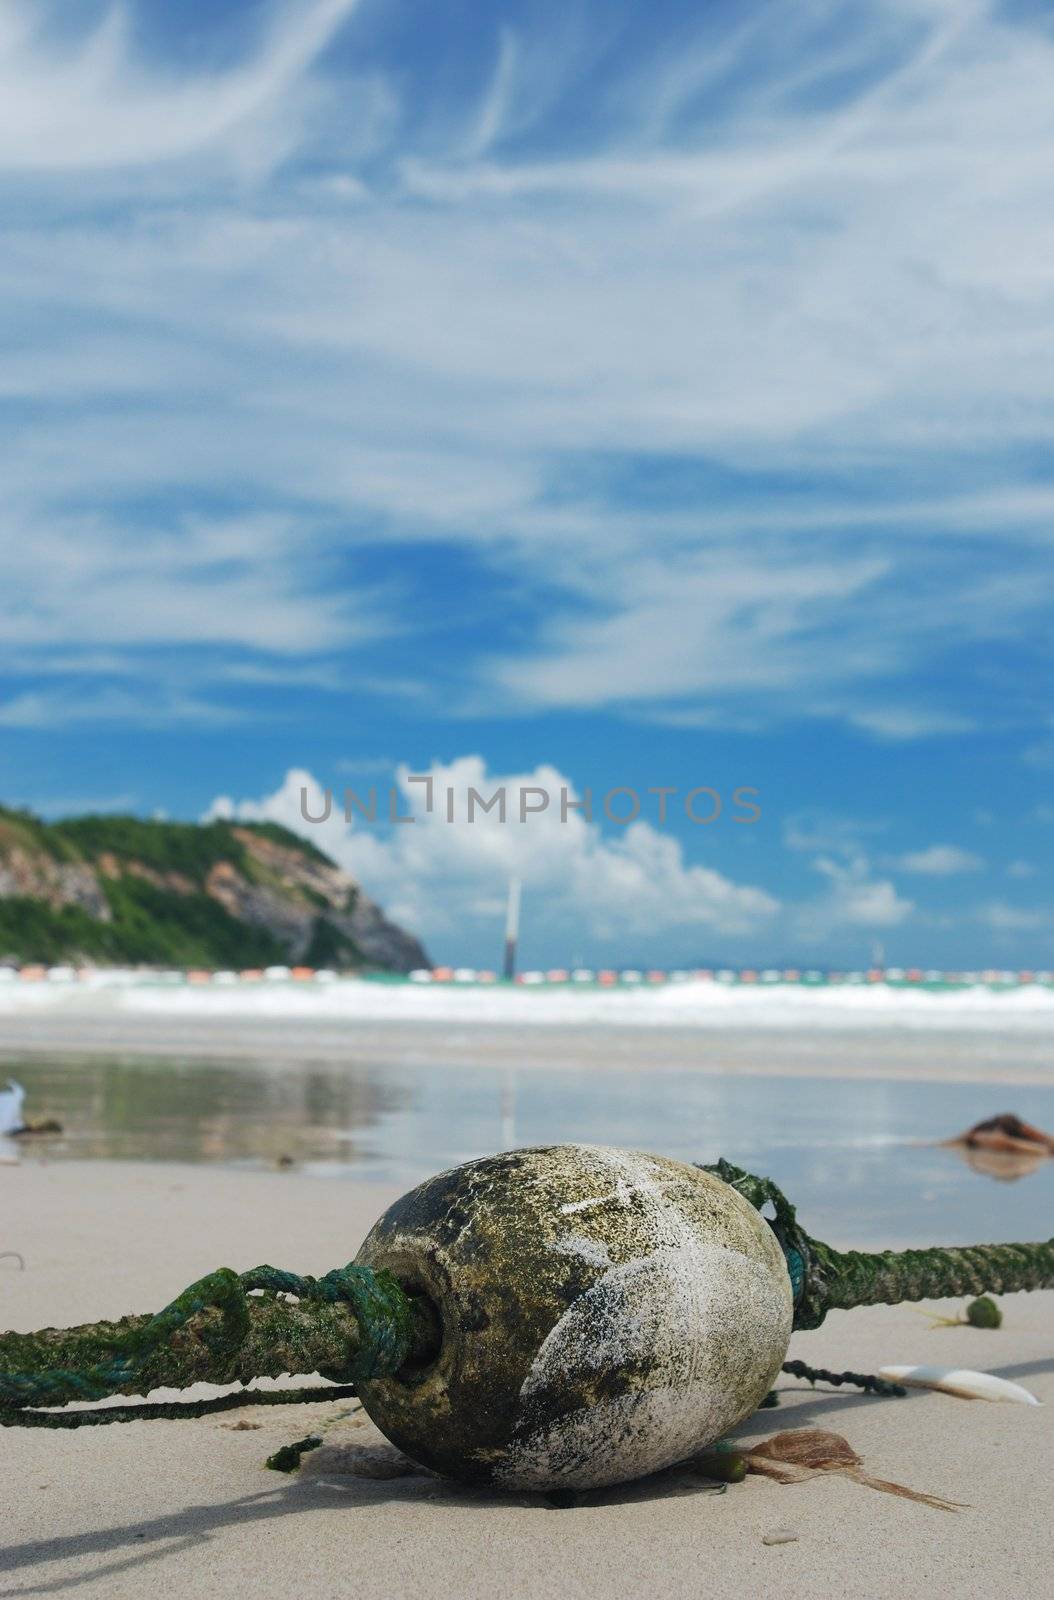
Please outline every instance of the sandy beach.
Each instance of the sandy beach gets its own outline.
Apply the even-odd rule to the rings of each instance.
[[[874,1474],[966,1503],[958,1513],[938,1511],[830,1476],[786,1487],[755,1476],[716,1495],[688,1468],[672,1470],[639,1484],[586,1495],[566,1510],[525,1495],[508,1498],[461,1488],[422,1474],[372,1481],[348,1472],[341,1446],[380,1441],[372,1425],[348,1405],[251,1409],[191,1422],[150,1422],[70,1433],[0,1431],[4,1502],[0,1594],[211,1595],[263,1585],[271,1597],[345,1593],[374,1596],[646,1596],[711,1592],[727,1597],[931,1594],[1041,1593],[1047,1587],[1052,1549],[1047,1505],[1054,1449],[1049,1410],[918,1393],[896,1401],[817,1391],[783,1377],[780,1409],[760,1412],[740,1433],[758,1440],[787,1427],[818,1426],[842,1433]],[[346,1260],[395,1191],[381,1184],[327,1184],[292,1173],[249,1173],[199,1166],[68,1162],[0,1169],[0,1249],[17,1249],[26,1262],[0,1261],[0,1324],[22,1330],[156,1308],[199,1274],[223,1263],[243,1269],[264,1260],[316,1274]],[[795,1337],[791,1353],[816,1365],[872,1371],[884,1363],[935,1362],[994,1370],[1054,1402],[1054,1293],[1006,1297],[1002,1330],[935,1329],[910,1306],[832,1314],[821,1331]],[[264,1469],[268,1452],[316,1430],[327,1442],[289,1479]],[[763,1537],[779,1527],[793,1531],[795,1541],[767,1546]]]

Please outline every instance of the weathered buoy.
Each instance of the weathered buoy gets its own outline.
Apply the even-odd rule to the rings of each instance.
[[[472,1162],[428,1180],[393,1205],[371,1230],[356,1261],[313,1279],[266,1265],[240,1274],[223,1267],[192,1284],[160,1312],[78,1327],[0,1334],[0,1426],[78,1428],[151,1417],[193,1417],[243,1404],[279,1404],[359,1396],[381,1430],[410,1458],[451,1477],[518,1490],[587,1489],[618,1483],[694,1456],[758,1407],[784,1362],[792,1328],[815,1328],[832,1308],[1054,1286],[1054,1241],[866,1252],[838,1251],[806,1234],[779,1188],[723,1161],[705,1169],[652,1155],[585,1144],[516,1151]],[[66,1403],[187,1388],[201,1380],[224,1385],[292,1374],[320,1373],[329,1388],[251,1391],[204,1400],[62,1410]],[[785,1371],[888,1393],[880,1380],[853,1373],[833,1374],[792,1361]]]
[[[432,1178],[395,1203],[373,1228],[357,1257],[358,1264],[389,1271],[405,1289],[428,1298],[438,1314],[441,1345],[427,1368],[369,1380],[358,1389],[366,1410],[385,1435],[414,1460],[452,1477],[518,1489],[589,1488],[625,1481],[683,1460],[753,1413],[771,1386],[786,1355],[794,1315],[786,1259],[768,1224],[739,1193],[704,1170],[660,1157],[584,1144],[517,1151],[479,1160]]]

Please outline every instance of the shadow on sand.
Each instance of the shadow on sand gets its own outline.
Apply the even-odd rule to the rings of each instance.
[[[467,1488],[423,1473],[391,1480],[363,1479],[348,1475],[327,1477],[322,1452],[312,1470],[262,1491],[221,1504],[191,1505],[167,1515],[90,1532],[31,1541],[0,1551],[0,1573],[21,1574],[26,1580],[1,1591],[12,1600],[73,1590],[200,1547],[223,1530],[288,1516],[307,1517],[342,1506],[349,1514],[387,1503],[473,1508],[481,1515],[511,1503],[549,1515],[556,1509],[611,1507],[711,1494],[714,1487],[685,1464],[637,1482],[568,1497],[566,1504],[541,1495],[501,1495],[490,1491]],[[820,1418],[848,1424],[861,1408],[910,1404],[921,1391],[897,1400],[818,1388],[811,1393],[795,1383],[784,1383],[778,1392],[792,1404],[756,1413],[735,1432],[746,1443],[787,1428],[815,1425]],[[1015,1381],[1054,1371],[1054,1357],[987,1369]],[[49,1578],[29,1571],[68,1562],[85,1562],[83,1570]],[[102,1566],[90,1558],[104,1557]]]

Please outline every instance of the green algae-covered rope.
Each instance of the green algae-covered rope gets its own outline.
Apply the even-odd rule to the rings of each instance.
[[[723,1160],[706,1169],[734,1187],[760,1211],[770,1204],[775,1212],[771,1224],[786,1257],[795,1298],[795,1329],[818,1328],[830,1310],[991,1292],[1002,1293],[1054,1287],[1054,1240],[1017,1244],[986,1244],[962,1247],[940,1246],[873,1253],[858,1251],[840,1252],[806,1234],[797,1221],[794,1207],[771,1180],[759,1178]]]
[[[390,1274],[351,1264],[315,1279],[264,1266],[240,1275],[223,1268],[198,1280],[159,1313],[72,1328],[0,1335],[0,1422],[25,1421],[25,1409],[107,1398],[119,1394],[145,1394],[160,1387],[182,1389],[201,1381],[222,1384],[312,1371],[345,1386],[398,1369],[415,1349],[428,1342],[432,1332],[425,1308],[405,1294]],[[212,1401],[189,1403],[209,1409],[225,1408]],[[38,1411],[28,1425],[41,1425]]]
[[[854,1251],[839,1252],[815,1243],[810,1283],[814,1299],[822,1295],[823,1311],[868,1305],[981,1294],[985,1292],[1004,1293],[1054,1287],[1054,1239],[1030,1244],[989,1244],[966,1247],[939,1247],[870,1253]]]

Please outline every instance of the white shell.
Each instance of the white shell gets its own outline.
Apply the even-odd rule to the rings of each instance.
[[[1042,1403],[1023,1387],[994,1375],[969,1369],[960,1369],[928,1365],[886,1366],[879,1369],[879,1377],[907,1386],[935,1389],[964,1398],[1003,1401],[1036,1406]]]

